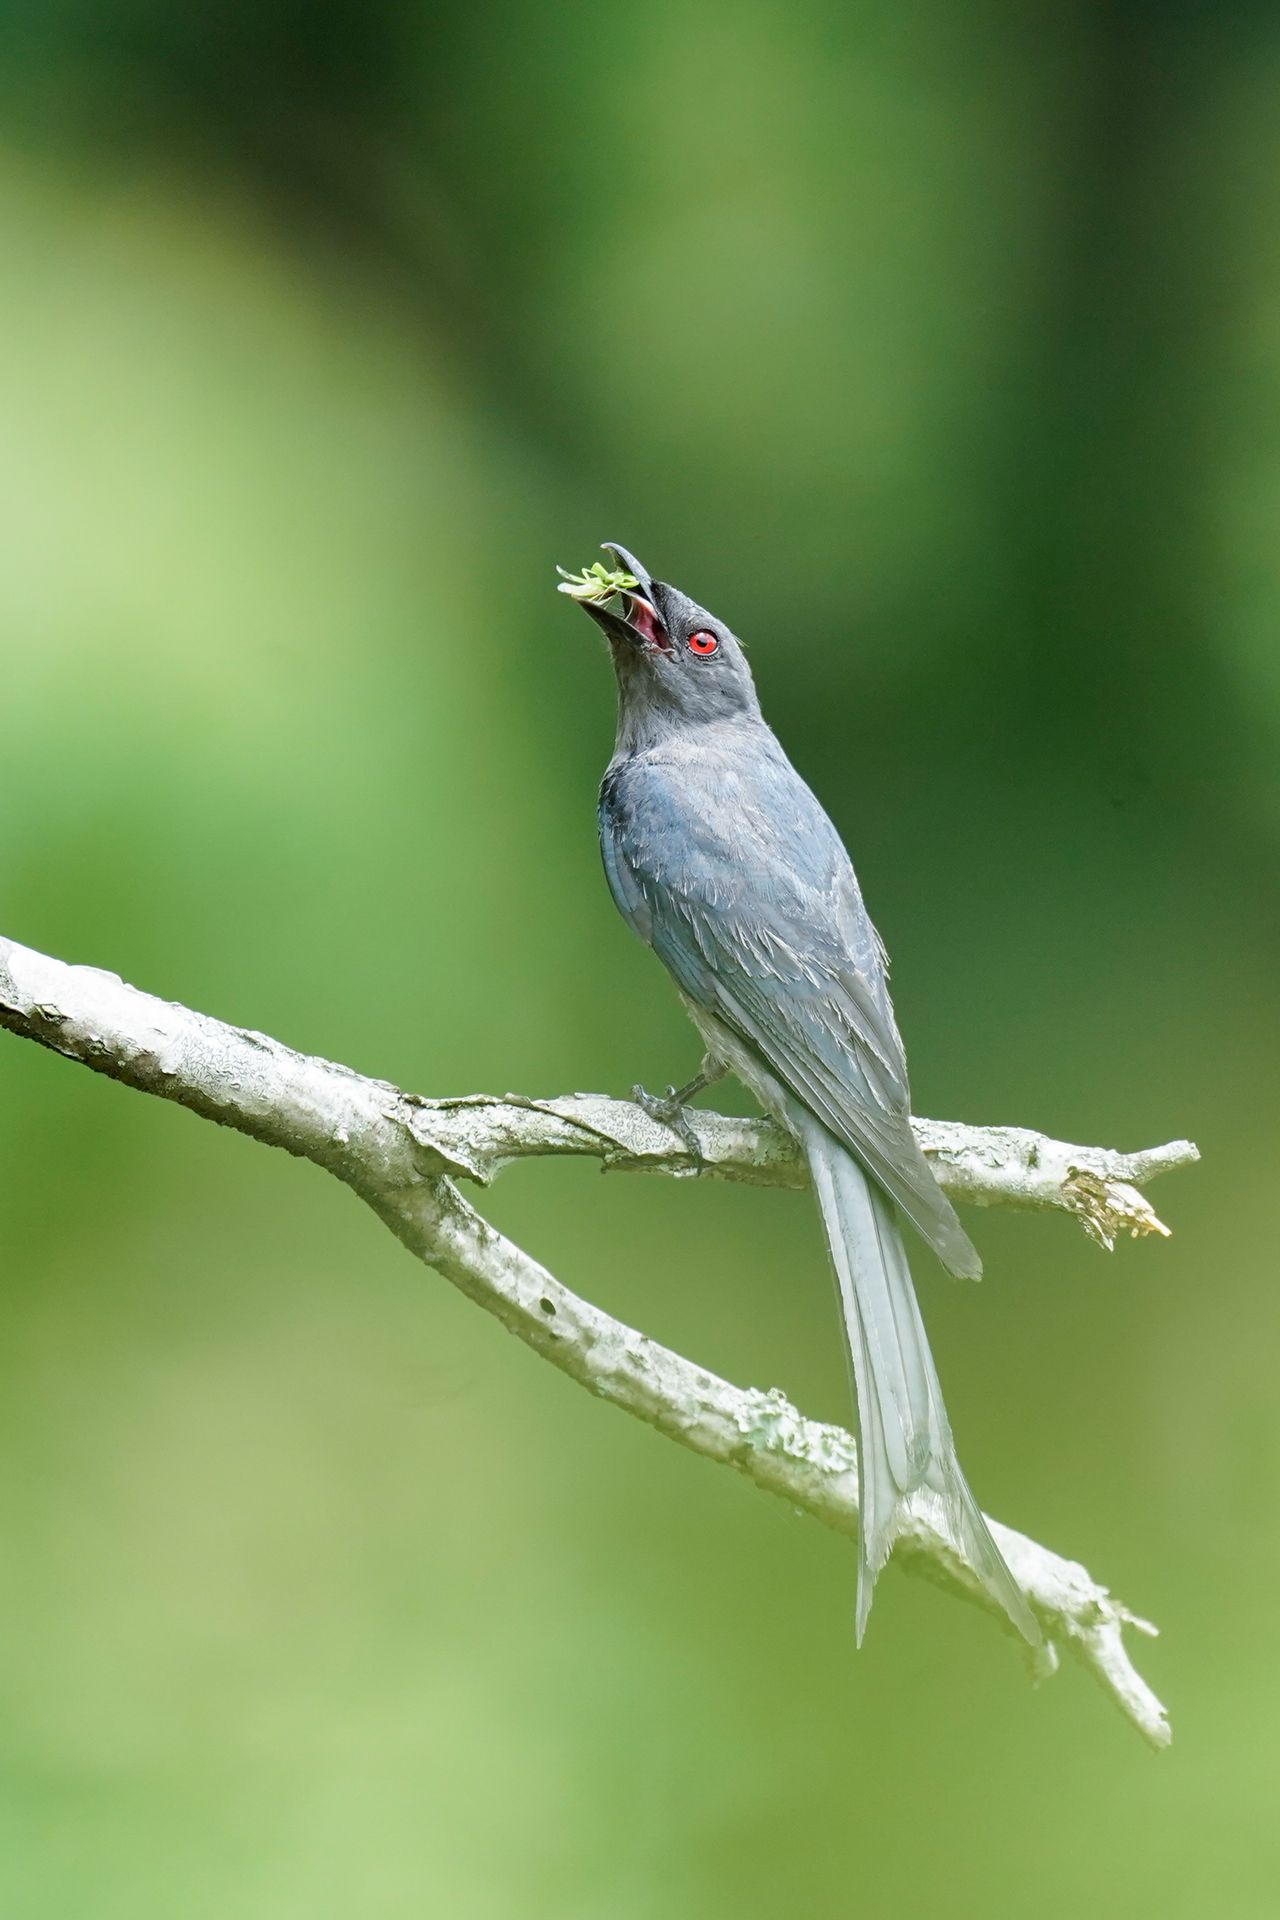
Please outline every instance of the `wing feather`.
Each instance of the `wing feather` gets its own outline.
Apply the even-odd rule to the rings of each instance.
[[[888,993],[882,949],[839,836],[810,792],[778,750],[765,760],[760,783],[737,774],[732,811],[722,809],[723,784],[682,765],[676,779],[662,762],[633,765],[602,798],[601,831],[609,883],[627,920],[654,949],[690,999],[718,1017],[867,1168],[954,1273],[980,1273],[979,1258],[937,1183],[911,1128],[906,1061]]]

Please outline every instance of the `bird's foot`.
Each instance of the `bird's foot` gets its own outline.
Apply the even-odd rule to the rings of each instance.
[[[703,1163],[702,1150],[684,1103],[689,1089],[668,1086],[664,1095],[659,1096],[648,1093],[643,1086],[636,1084],[631,1091],[631,1098],[650,1118],[674,1132],[682,1142],[692,1158],[700,1167]]]

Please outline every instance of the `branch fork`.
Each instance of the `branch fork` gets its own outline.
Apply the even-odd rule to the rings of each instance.
[[[99,969],[71,966],[0,937],[0,1026],[139,1091],[156,1095],[321,1166],[352,1188],[414,1253],[569,1377],[694,1451],[723,1463],[841,1534],[857,1537],[859,1510],[856,1447],[844,1429],[806,1419],[780,1391],[737,1388],[573,1294],[534,1259],[490,1225],[460,1191],[460,1178],[485,1187],[514,1159],[568,1154],[596,1158],[604,1168],[800,1188],[808,1173],[791,1136],[773,1123],[692,1111],[687,1117],[697,1147],[631,1102],[586,1093],[538,1101],[515,1095],[426,1099],[144,993]],[[1057,1142],[1029,1130],[917,1119],[913,1125],[942,1185],[959,1201],[1066,1212],[1107,1250],[1121,1234],[1169,1236],[1141,1189],[1159,1174],[1195,1163],[1198,1150],[1185,1140],[1130,1154]],[[1166,1710],[1132,1664],[1124,1632],[1156,1633],[1081,1567],[994,1520],[992,1533],[1044,1630],[1046,1647],[1033,1658],[1038,1677],[1055,1670],[1062,1648],[1080,1660],[1153,1748],[1169,1744]],[[893,1558],[1004,1621],[924,1497],[917,1497]]]

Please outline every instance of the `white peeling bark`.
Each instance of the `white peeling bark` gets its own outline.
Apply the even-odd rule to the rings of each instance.
[[[81,1064],[320,1165],[350,1186],[411,1250],[560,1370],[691,1449],[726,1464],[837,1531],[856,1537],[859,1511],[855,1442],[843,1429],[806,1420],[779,1392],[738,1389],[577,1297],[481,1217],[454,1184],[459,1175],[485,1184],[515,1158],[559,1154],[593,1155],[607,1168],[701,1175],[797,1188],[808,1181],[791,1138],[771,1123],[692,1114],[701,1162],[679,1137],[631,1103],[587,1094],[536,1102],[514,1096],[427,1100],[131,988],[111,973],[61,962],[0,938],[0,1025]],[[915,1121],[942,1185],[962,1201],[1066,1210],[1108,1248],[1120,1232],[1168,1234],[1137,1187],[1157,1174],[1195,1161],[1197,1150],[1185,1140],[1131,1155],[1055,1142],[1025,1130]],[[1153,1747],[1170,1738],[1165,1710],[1130,1662],[1122,1629],[1154,1633],[1080,1567],[993,1520],[991,1530],[1046,1633],[1039,1673],[1053,1671],[1059,1647],[1076,1654]],[[893,1556],[1006,1622],[923,1502]]]

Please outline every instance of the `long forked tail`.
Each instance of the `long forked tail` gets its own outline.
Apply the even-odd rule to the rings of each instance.
[[[837,1279],[858,1404],[861,1509],[856,1641],[862,1642],[876,1577],[891,1551],[905,1501],[924,1488],[940,1500],[948,1530],[983,1584],[1028,1641],[1037,1646],[1042,1637],[1025,1598],[999,1552],[960,1468],[893,1205],[842,1145],[808,1114],[798,1118]]]

